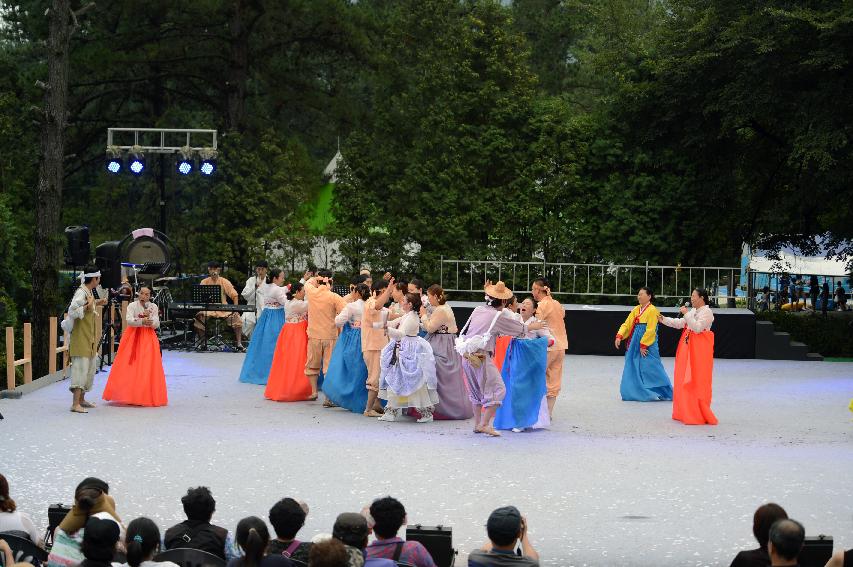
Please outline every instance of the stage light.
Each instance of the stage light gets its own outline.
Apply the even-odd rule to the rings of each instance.
[[[199,170],[202,175],[207,176],[211,176],[216,170],[216,164],[215,160],[211,159],[204,159],[199,166]]]
[[[176,166],[176,170],[179,174],[184,175],[188,175],[192,172],[193,168],[193,162],[189,159],[184,158],[177,161]]]
[[[139,176],[144,172],[145,168],[145,162],[144,158],[140,155],[135,155],[129,158],[130,162],[128,168],[134,175]]]
[[[122,161],[120,157],[109,157],[106,161],[106,169],[109,173],[114,174],[119,174],[122,169]]]

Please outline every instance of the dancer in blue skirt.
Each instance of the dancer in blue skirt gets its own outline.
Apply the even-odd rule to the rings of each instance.
[[[286,294],[288,290],[280,285],[284,282],[284,274],[281,269],[271,269],[267,276],[267,283],[263,285],[264,308],[252,334],[250,344],[244,360],[239,379],[240,382],[265,385],[270,371],[278,337],[285,321],[284,306],[287,299]]]
[[[527,331],[519,337],[513,337],[507,349],[503,362],[501,373],[506,389],[506,395],[495,416],[494,425],[495,429],[511,429],[516,432],[528,429],[546,428],[551,425],[546,396],[547,387],[546,383],[547,349],[555,343],[556,339],[546,327],[535,331]],[[540,321],[534,316],[537,306],[535,298],[529,297],[518,305],[518,317],[527,325]]]
[[[368,393],[365,387],[368,371],[362,354],[361,325],[366,301],[371,297],[370,289],[365,283],[360,283],[355,286],[353,293],[357,299],[347,304],[335,319],[336,325],[343,328],[333,350],[323,385],[323,391],[329,403],[323,406],[330,407],[336,405],[357,413],[363,413],[367,401]]]
[[[619,350],[622,340],[628,340],[620,389],[622,401],[671,401],[673,393],[671,382],[664,369],[660,358],[657,331],[659,311],[652,303],[654,295],[650,288],[644,286],[639,289],[637,296],[639,304],[630,313],[615,337],[615,348]]]

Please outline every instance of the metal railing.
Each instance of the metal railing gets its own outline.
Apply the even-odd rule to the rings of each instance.
[[[543,275],[550,281],[552,294],[563,296],[592,296],[614,298],[634,298],[639,287],[646,286],[652,288],[658,298],[682,299],[688,297],[695,287],[704,287],[720,303],[731,304],[735,299],[741,271],[740,267],[712,267],[642,265],[590,264],[480,260],[446,259],[442,257],[440,261],[440,283],[446,291],[468,293],[482,292],[484,281],[503,281],[513,290],[530,290],[533,280]]]

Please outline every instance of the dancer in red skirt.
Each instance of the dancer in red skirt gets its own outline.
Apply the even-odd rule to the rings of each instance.
[[[167,391],[159,342],[155,331],[160,325],[157,305],[150,302],[151,291],[149,287],[144,286],[140,288],[137,301],[128,305],[126,314],[127,326],[122,335],[118,351],[102,396],[104,400],[130,405],[143,406],[167,406]]]
[[[294,283],[288,292],[285,307],[285,322],[279,334],[265,392],[265,398],[276,401],[306,401],[311,395],[312,389],[305,372],[308,339],[307,332],[307,315],[308,305],[305,299],[305,291],[302,283]]]

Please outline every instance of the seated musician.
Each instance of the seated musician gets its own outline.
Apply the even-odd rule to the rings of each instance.
[[[194,328],[202,345],[206,339],[206,319],[217,318],[225,319],[234,332],[237,350],[243,351],[242,338],[242,323],[239,312],[212,311],[200,311],[195,315]],[[226,304],[226,297],[231,299],[231,303],[238,304],[239,296],[237,291],[229,280],[220,276],[221,266],[219,262],[213,261],[208,263],[208,270],[209,276],[201,281],[199,285],[216,285],[222,288],[221,303]]]

